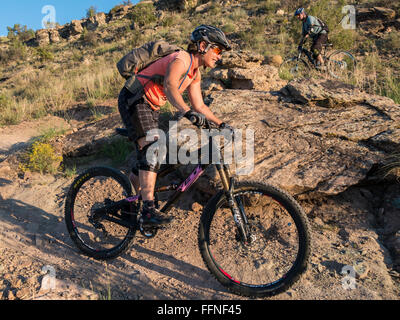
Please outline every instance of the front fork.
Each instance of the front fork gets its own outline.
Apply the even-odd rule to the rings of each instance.
[[[228,205],[231,210],[236,225],[238,229],[241,241],[247,245],[250,241],[250,231],[248,225],[248,221],[244,209],[243,204],[240,197],[235,197],[233,196],[235,184],[236,180],[234,176],[231,176],[230,171],[228,165],[217,165],[217,169],[220,175],[224,190],[225,190],[225,195],[228,201]]]

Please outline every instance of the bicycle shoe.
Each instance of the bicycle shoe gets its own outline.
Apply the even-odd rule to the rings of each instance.
[[[163,216],[159,210],[158,210],[153,206],[149,206],[145,204],[144,203],[141,215],[140,222],[141,223],[143,227],[148,227],[152,226],[155,227],[164,225],[168,224],[173,220],[172,217],[167,217]]]

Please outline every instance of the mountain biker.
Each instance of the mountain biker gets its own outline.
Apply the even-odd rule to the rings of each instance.
[[[321,66],[325,63],[321,54],[322,50],[322,46],[327,43],[328,39],[328,32],[327,28],[324,28],[324,25],[321,20],[313,16],[307,15],[304,8],[300,8],[295,11],[294,16],[298,18],[302,23],[302,38],[298,48],[301,50],[303,43],[310,37],[313,41],[311,48],[311,50],[313,57],[317,62],[317,67]]]
[[[177,51],[158,60],[137,74],[144,89],[144,95],[133,103],[129,100],[133,95],[124,87],[121,91],[118,101],[119,109],[122,119],[128,130],[133,129],[134,140],[137,152],[138,168],[133,168],[130,179],[137,193],[141,195],[143,203],[141,215],[141,222],[143,226],[157,226],[167,224],[173,219],[165,217],[155,208],[154,199],[154,192],[158,169],[160,165],[154,160],[146,158],[146,151],[157,140],[150,142],[146,141],[146,135],[150,130],[159,128],[159,109],[168,101],[189,119],[194,117],[198,126],[204,125],[206,119],[216,124],[221,128],[230,127],[214,115],[203,100],[201,89],[201,77],[200,66],[214,68],[217,61],[221,59],[222,50],[230,51],[231,47],[224,33],[216,27],[208,25],[200,25],[191,33],[190,43],[187,50]],[[186,89],[193,111],[184,101],[182,94]],[[163,77],[165,81],[147,80],[155,75]],[[145,76],[140,79],[140,75]]]

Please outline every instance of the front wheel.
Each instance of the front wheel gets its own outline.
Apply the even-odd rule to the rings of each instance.
[[[310,235],[307,217],[297,202],[286,192],[277,188],[261,182],[239,182],[235,187],[233,195],[237,202],[241,203],[241,210],[244,214],[249,230],[249,241],[244,242],[237,227],[224,192],[220,192],[212,198],[205,208],[201,218],[199,230],[199,244],[202,257],[207,267],[220,283],[236,294],[251,297],[263,297],[272,296],[285,291],[298,280],[307,268],[310,254]]]
[[[281,79],[286,80],[291,80],[299,78],[303,78],[309,76],[310,70],[310,68],[308,64],[305,60],[294,57],[283,62],[280,67],[279,70],[279,75]]]

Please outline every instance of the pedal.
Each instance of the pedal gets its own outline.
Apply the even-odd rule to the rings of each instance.
[[[140,225],[139,229],[142,235],[148,239],[150,239],[155,237],[157,233],[159,228],[149,227],[143,227],[140,223]]]

